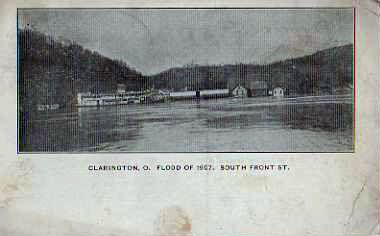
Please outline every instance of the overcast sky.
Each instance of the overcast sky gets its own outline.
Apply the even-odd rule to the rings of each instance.
[[[69,9],[42,10],[30,9],[28,10],[19,10],[19,26],[22,27],[28,23],[35,30],[47,33],[58,39],[68,39],[76,41],[86,48],[97,51],[105,56],[115,59],[122,59],[128,64],[144,74],[154,74],[172,67],[190,64],[216,64],[253,63],[261,64],[288,58],[306,55],[326,48],[353,43],[353,9],[299,9],[295,10],[283,9],[246,9],[242,10],[234,9],[94,9]]]

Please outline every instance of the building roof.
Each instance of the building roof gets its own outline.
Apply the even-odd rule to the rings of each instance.
[[[238,89],[242,89],[240,88],[246,89],[248,88],[245,88],[245,87],[241,85],[236,85],[238,86],[233,87],[233,90]]]

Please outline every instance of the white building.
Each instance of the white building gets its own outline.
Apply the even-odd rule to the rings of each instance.
[[[236,97],[246,97],[248,96],[248,92],[247,89],[240,85],[239,85],[232,90],[232,95]]]
[[[284,97],[284,90],[282,88],[278,87],[277,87],[273,89],[273,95],[274,97],[278,97],[279,98]]]
[[[180,99],[196,97],[196,91],[182,91],[180,92],[170,92],[169,95],[171,98],[177,99]]]
[[[227,89],[215,89],[211,90],[205,90],[191,91],[171,92],[169,94],[170,97],[174,99],[183,99],[202,98],[216,98],[227,97],[229,94],[229,90]]]
[[[204,98],[211,97],[227,97],[229,94],[229,90],[227,89],[216,89],[212,90],[201,90],[200,93],[200,97]]]
[[[37,110],[40,111],[56,110],[59,109],[60,105],[59,107],[59,104],[38,104],[37,106]]]

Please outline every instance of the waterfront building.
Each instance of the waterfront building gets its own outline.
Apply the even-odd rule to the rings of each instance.
[[[250,81],[249,86],[251,96],[255,97],[264,96],[268,96],[269,94],[269,88],[267,82],[262,80],[256,80],[254,81]]]
[[[277,87],[273,89],[273,96],[279,98],[284,97],[284,89],[280,87]]]
[[[236,97],[247,97],[248,95],[248,90],[244,87],[240,85],[236,86],[232,91],[232,95]]]

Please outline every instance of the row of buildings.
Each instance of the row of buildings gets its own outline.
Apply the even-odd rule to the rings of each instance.
[[[149,89],[142,91],[126,91],[124,84],[119,84],[116,93],[110,94],[103,94],[81,93],[77,93],[77,106],[95,106],[116,105],[120,105],[144,103],[154,103],[163,102],[171,100],[190,99],[222,98],[223,97],[263,97],[265,96],[284,97],[284,89],[280,87],[276,87],[271,90],[265,81],[252,81],[248,87],[239,84],[230,90],[231,89],[215,89],[191,91],[173,91]]]
[[[270,88],[267,82],[263,80],[258,80],[256,81],[250,81],[247,85],[243,85],[239,84],[232,89],[231,92],[233,96],[238,97],[262,97],[266,96],[283,97],[284,95],[284,88],[280,87],[278,87]]]

